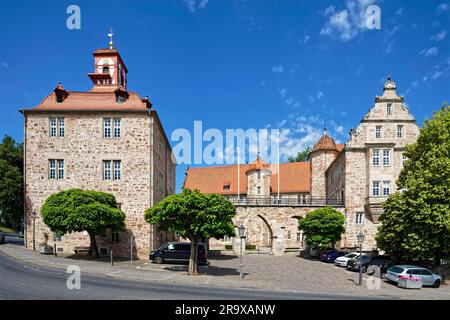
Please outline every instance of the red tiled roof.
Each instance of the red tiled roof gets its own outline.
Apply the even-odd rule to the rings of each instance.
[[[30,110],[34,112],[37,111],[148,111],[147,103],[134,92],[128,92],[129,96],[127,100],[123,103],[117,103],[115,93],[110,90],[106,92],[87,92],[67,91],[67,96],[62,103],[57,103],[55,93],[50,94],[37,106]]]
[[[328,134],[324,134],[318,141],[314,146],[312,152],[318,151],[321,150],[337,150],[337,148],[334,139],[329,136]]]
[[[227,166],[204,167],[190,168],[187,170],[184,184],[184,188],[197,189],[204,193],[215,193],[225,195],[232,195],[238,193],[238,165],[229,165]],[[294,163],[288,163],[280,164],[280,193],[310,193],[310,162],[296,162]],[[244,164],[240,165],[239,174],[240,179],[239,194],[247,194],[247,178],[246,173],[253,164]],[[276,165],[268,165],[272,173],[270,180],[272,194],[278,192],[278,166]],[[230,185],[229,190],[223,190],[224,185]]]

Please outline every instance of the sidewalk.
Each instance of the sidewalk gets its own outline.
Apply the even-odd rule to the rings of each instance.
[[[238,257],[231,255],[223,255],[210,258],[211,266],[198,268],[202,275],[196,276],[190,276],[186,274],[187,266],[170,264],[157,265],[151,263],[147,260],[125,261],[115,261],[113,267],[108,260],[96,260],[89,256],[62,256],[43,255],[19,245],[5,244],[0,246],[0,251],[17,260],[43,267],[51,267],[66,270],[69,265],[76,265],[80,267],[81,273],[117,279],[154,282],[172,284],[217,287],[272,290],[276,292],[297,292],[322,293],[352,296],[362,296],[392,299],[450,299],[450,286],[444,284],[440,289],[426,288],[419,290],[405,290],[382,281],[380,290],[369,290],[364,286],[356,286],[355,281],[357,274],[335,266],[317,261],[306,260],[298,257],[261,255],[249,255],[245,257],[246,264],[244,269],[248,272],[244,279],[240,279],[238,270],[239,262]]]
[[[173,283],[189,285],[203,285],[242,288],[256,288],[252,283],[244,281],[235,281],[228,278],[223,278],[209,275],[189,276],[182,270],[186,266],[180,265],[166,265],[166,269],[162,269],[154,268],[152,264],[139,260],[133,261],[133,265],[130,261],[115,261],[113,266],[110,265],[110,261],[102,260],[92,260],[87,256],[64,256],[60,255],[56,257],[52,255],[44,255],[32,250],[20,246],[8,244],[0,245],[0,251],[14,259],[39,266],[45,267],[49,267],[66,270],[69,265],[76,265],[80,267],[81,273],[112,278],[124,279],[125,280],[150,281],[166,283]],[[200,271],[205,271],[200,267]]]

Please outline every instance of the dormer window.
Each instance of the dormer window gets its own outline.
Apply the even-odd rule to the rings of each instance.
[[[60,82],[57,87],[54,89],[56,102],[58,103],[62,103],[64,101],[68,94],[64,88],[61,84]]]
[[[109,72],[109,67],[108,66],[104,66],[103,69],[103,73],[108,74]]]
[[[116,97],[116,102],[119,103],[123,103],[127,100],[128,96],[128,94],[126,90],[124,90],[122,86],[117,89],[116,89],[115,93]]]
[[[125,101],[125,97],[122,95],[117,95],[116,98],[116,102],[119,103],[124,103]]]

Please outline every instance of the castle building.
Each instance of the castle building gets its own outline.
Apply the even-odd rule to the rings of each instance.
[[[40,210],[47,197],[56,192],[73,188],[101,191],[113,194],[126,216],[124,232],[109,232],[104,236],[97,236],[97,244],[102,254],[109,254],[112,249],[115,256],[129,257],[131,253],[131,244],[133,244],[133,256],[147,259],[149,251],[174,238],[169,234],[157,232],[156,226],[150,225],[143,219],[145,210],[175,191],[175,167],[169,142],[157,113],[148,98],[142,98],[136,93],[128,90],[127,76],[128,70],[119,53],[113,46],[111,41],[108,49],[99,49],[94,52],[94,71],[88,75],[93,85],[89,92],[68,91],[60,84],[34,108],[20,110],[24,117],[24,143],[25,243],[28,248],[32,248],[34,240],[37,247],[41,242],[56,246],[58,251],[72,253],[75,247],[89,246],[90,240],[86,232],[59,235],[52,233],[42,220]]]
[[[309,211],[326,206],[333,206],[344,215],[346,231],[337,245],[341,248],[352,249],[357,247],[357,235],[362,231],[365,235],[363,250],[368,251],[377,250],[375,238],[379,215],[383,213],[381,205],[391,193],[397,192],[396,180],[403,165],[406,144],[414,143],[419,133],[419,127],[404,103],[404,98],[397,95],[395,84],[389,77],[384,86],[383,95],[375,97],[375,102],[356,129],[351,131],[349,141],[344,144],[338,144],[326,133],[317,141],[309,155],[309,161],[305,162],[270,165],[266,163],[259,157],[251,164],[228,166],[192,168],[187,170],[184,184],[184,188],[197,189],[205,193],[219,193],[231,200],[237,206],[237,214],[234,219],[235,226],[243,224],[247,231],[246,242],[257,246],[259,250],[280,254],[299,251],[304,248],[304,238],[302,232],[298,230],[298,220],[304,218]],[[210,245],[218,248],[237,239],[225,238]]]

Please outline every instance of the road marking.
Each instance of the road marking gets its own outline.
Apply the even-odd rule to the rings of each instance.
[[[164,281],[169,279],[177,275],[178,274],[174,274],[172,275],[171,275],[168,277],[161,279],[161,281]]]

